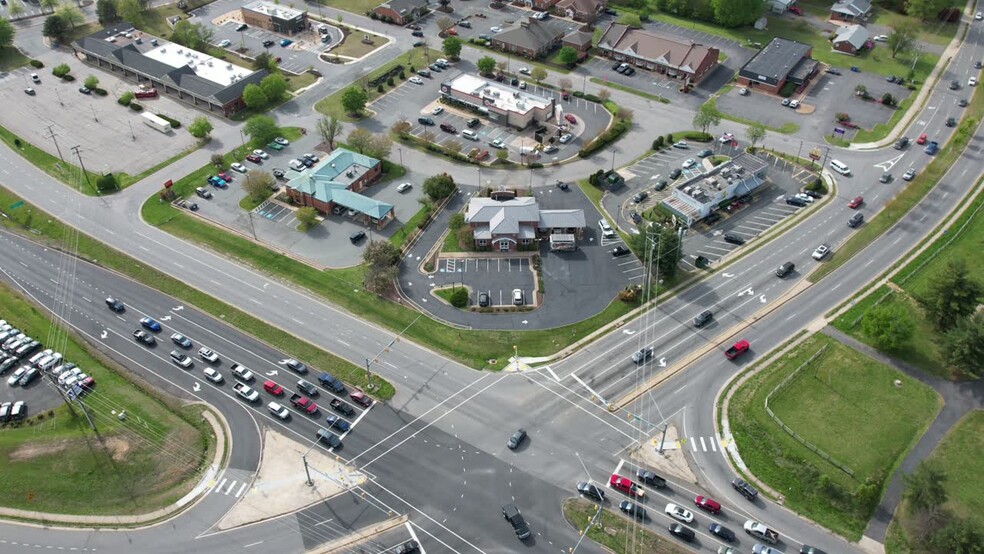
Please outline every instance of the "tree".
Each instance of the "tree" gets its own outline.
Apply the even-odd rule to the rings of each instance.
[[[867,312],[863,317],[861,323],[861,328],[865,335],[872,339],[877,347],[883,350],[894,350],[902,346],[912,335],[915,328],[915,324],[909,311],[899,304],[880,304]]]
[[[721,121],[720,114],[710,105],[706,103],[701,105],[697,113],[694,117],[692,122],[695,127],[700,129],[702,133],[706,134],[709,127],[719,125]]]
[[[951,517],[945,526],[932,534],[928,542],[939,551],[954,554],[984,554],[984,533],[971,521],[955,517]]]
[[[765,139],[767,132],[764,124],[757,122],[753,122],[746,128],[746,137],[751,142],[751,146],[754,148],[758,142],[762,141]]]
[[[288,84],[284,77],[279,72],[265,76],[260,82],[260,87],[270,102],[276,102],[282,99],[288,88]]]
[[[267,105],[269,99],[266,94],[260,86],[254,83],[250,83],[245,86],[243,90],[242,97],[243,101],[247,107],[255,109],[261,108]]]
[[[621,106],[619,106],[616,113],[616,118],[620,120],[629,121],[633,119],[634,113],[631,109]]]
[[[941,468],[934,462],[930,460],[923,460],[912,473],[903,475],[906,488],[903,494],[908,500],[912,509],[916,511],[933,512],[940,508],[947,501],[947,493],[945,489],[946,477]]]
[[[503,149],[504,150],[497,150],[495,155],[497,160],[503,162],[507,160],[508,158],[508,151]]]
[[[52,69],[52,74],[58,78],[62,78],[66,75],[70,73],[71,70],[69,65],[64,63],[56,66]]]
[[[241,185],[244,191],[255,201],[259,201],[267,197],[272,191],[276,181],[271,173],[264,171],[249,171],[243,180]]]
[[[343,126],[341,122],[334,114],[330,116],[322,116],[316,124],[316,130],[322,138],[324,142],[328,143],[330,149],[334,151],[335,143],[335,139],[340,135]]]
[[[891,93],[885,92],[882,97],[882,104],[889,107],[892,107],[896,105],[896,100]]]
[[[99,80],[95,75],[90,75],[85,78],[83,83],[85,87],[91,90],[97,89],[99,84]]]
[[[206,27],[200,24],[194,24],[187,20],[182,19],[176,23],[171,38],[173,42],[198,50],[203,51],[207,50],[214,38],[214,32],[210,27]],[[119,0],[121,3],[118,7],[121,14],[126,20],[130,21],[132,19],[127,18],[124,7],[130,4],[134,4],[139,7],[139,0]]]
[[[443,39],[442,50],[446,55],[453,59],[459,58],[463,43],[461,39],[453,36]]]
[[[368,290],[378,293],[384,292],[390,288],[397,277],[401,256],[400,249],[387,240],[369,242],[363,253],[363,261],[365,266],[364,275],[364,285]]]
[[[15,30],[9,20],[5,19],[0,19],[0,49],[8,48],[12,46],[14,41]]]
[[[341,101],[343,107],[347,113],[355,115],[361,114],[365,106],[368,99],[367,94],[361,89],[355,86],[351,86],[344,91]]]
[[[888,35],[887,44],[892,52],[892,58],[894,59],[898,53],[910,50],[914,45],[919,33],[918,27],[907,20],[901,20],[896,25],[892,27],[892,32]]]
[[[438,2],[441,7],[441,11],[448,11],[448,7],[450,3],[450,0],[438,0]]]
[[[271,117],[259,115],[251,117],[247,120],[243,128],[243,132],[250,137],[253,145],[258,147],[269,143],[279,135],[280,131],[275,122]]]
[[[144,9],[138,0],[117,0],[117,11],[122,19],[131,23],[141,22]],[[193,47],[198,45],[189,44],[185,44],[186,46]],[[176,31],[181,22],[175,25],[175,31]],[[193,24],[187,23],[190,27]]]
[[[569,67],[573,67],[579,60],[580,56],[578,52],[575,48],[568,46],[563,46],[558,53],[558,57],[560,62],[565,64]]]
[[[906,4],[906,13],[925,21],[928,21],[937,19],[941,11],[951,5],[950,0],[909,0]]]
[[[442,16],[437,20],[437,24],[439,28],[442,33],[446,31],[455,25],[454,21],[450,17]]]
[[[635,252],[646,252],[647,246],[652,249],[652,267],[661,278],[672,278],[677,274],[678,264],[682,256],[682,245],[678,234],[674,228],[653,226],[654,233],[647,233],[633,234],[630,238],[630,245]],[[651,237],[652,241],[647,240],[647,236]]]
[[[547,78],[548,74],[544,68],[537,66],[532,69],[531,72],[530,77],[539,85],[543,80]]]
[[[362,128],[357,128],[352,130],[347,137],[347,145],[361,154],[364,154],[368,148],[370,148],[373,138],[372,133],[366,129]]]
[[[714,14],[715,22],[725,27],[733,28],[754,23],[762,14],[765,4],[760,0],[711,0],[711,5]]]
[[[24,5],[21,0],[10,0],[8,11],[12,19],[17,19],[24,14],[26,10]]]
[[[74,5],[65,3],[61,5],[56,12],[60,17],[74,29],[78,25],[84,23],[85,17],[79,8]]]
[[[116,0],[97,0],[96,5],[96,10],[99,23],[106,24],[117,22],[120,18],[117,9]]]
[[[598,93],[597,95],[599,99],[603,102],[607,101],[610,98],[611,94],[610,90],[606,88],[602,88]]]
[[[59,15],[50,15],[45,20],[43,26],[42,35],[58,42],[65,42],[68,34],[68,25]]]
[[[429,177],[423,182],[423,191],[429,198],[435,201],[441,200],[450,196],[457,188],[452,177],[446,173]]]
[[[255,70],[267,69],[268,70],[275,66],[275,58],[267,52],[260,52],[254,59],[252,63],[252,68]]]
[[[455,231],[463,227],[465,223],[465,219],[464,215],[460,212],[456,212],[450,217],[448,225],[450,230]]]
[[[496,61],[493,57],[489,56],[485,56],[476,61],[476,66],[479,72],[484,75],[488,75],[493,73],[496,68]]]
[[[454,139],[452,139],[443,143],[443,147],[447,150],[454,153],[460,153],[463,148],[463,144],[459,141]]]
[[[981,361],[984,357],[984,314],[977,312],[970,316],[960,319],[943,337],[941,348],[944,361],[950,366],[954,367],[971,376],[978,378],[982,375]]]
[[[392,146],[392,140],[384,134],[376,134],[371,137],[371,139],[366,149],[366,154],[374,158],[382,160],[388,158],[391,152]]]
[[[223,155],[217,153],[211,155],[210,160],[211,165],[215,166],[216,168],[220,170],[224,169],[225,165],[225,160]]]
[[[562,90],[570,90],[572,87],[572,80],[566,77],[562,77],[564,78],[559,79],[558,83]]]
[[[309,205],[298,209],[295,213],[295,217],[299,222],[298,230],[304,232],[308,230],[316,224],[318,215],[317,210]]]
[[[922,305],[926,311],[928,318],[938,330],[945,331],[953,328],[957,321],[973,313],[984,290],[979,282],[972,279],[963,260],[958,258],[951,260],[940,270],[936,274],[925,291],[919,298]]]
[[[634,13],[629,12],[625,12],[620,15],[618,19],[618,23],[629,27],[638,29],[642,27],[642,22],[640,16]]]
[[[196,138],[200,139],[204,139],[208,137],[214,128],[210,120],[205,116],[196,117],[189,125],[188,128],[189,133]]]
[[[40,0],[39,4],[42,8],[42,14],[47,7],[48,12],[53,14],[58,7],[61,0]]]

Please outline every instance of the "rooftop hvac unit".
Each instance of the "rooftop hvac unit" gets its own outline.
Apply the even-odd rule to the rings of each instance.
[[[353,171],[349,170],[351,171],[346,172],[346,176],[350,178],[352,178],[354,174]]]
[[[523,110],[525,109],[525,103],[521,101],[519,102],[517,102],[517,107],[518,109]]]
[[[683,189],[684,194],[690,194],[692,190],[692,186],[688,186]]]
[[[494,91],[492,94],[493,97],[498,98],[500,97],[500,92],[498,91]]]
[[[730,166],[723,167],[720,173],[721,175],[726,177],[730,174],[732,170],[732,166],[728,165]]]
[[[161,54],[166,53],[166,48],[162,47],[160,50]]]
[[[212,67],[213,65],[213,63],[210,59],[207,63],[208,67]]]
[[[179,55],[183,53],[183,50],[179,48],[179,49],[175,52]]]
[[[228,64],[227,67],[228,70],[232,70],[233,69],[233,65],[232,64]]]

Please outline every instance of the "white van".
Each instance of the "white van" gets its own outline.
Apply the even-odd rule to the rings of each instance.
[[[461,136],[464,138],[475,141],[479,140],[478,134],[474,131],[469,129],[461,130]]]
[[[306,169],[306,166],[300,161],[296,159],[290,161],[288,165],[292,169],[296,171],[302,171]]]
[[[851,174],[850,168],[845,164],[839,160],[833,159],[830,163],[830,167],[835,171],[843,175],[847,176]]]

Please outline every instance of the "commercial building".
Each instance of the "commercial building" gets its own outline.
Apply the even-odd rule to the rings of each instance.
[[[286,192],[296,205],[310,206],[325,214],[350,210],[356,213],[356,219],[362,223],[372,225],[379,229],[384,227],[395,218],[393,205],[364,196],[360,192],[380,178],[382,173],[382,163],[377,159],[342,148],[338,148],[325,158],[310,168],[300,172],[299,176],[288,181]]]
[[[557,19],[535,20],[531,16],[521,20],[514,26],[492,36],[491,44],[493,48],[532,59],[539,58],[560,47],[563,39],[568,33],[569,22]]]
[[[604,32],[598,42],[597,51],[607,57],[674,78],[685,80],[689,84],[697,84],[718,67],[719,49],[692,42],[655,34],[613,22]]]
[[[662,201],[663,205],[683,220],[689,226],[708,216],[718,205],[727,200],[749,194],[764,183],[768,165],[765,161],[751,154],[744,153],[727,162],[719,165],[707,172],[693,177],[673,188],[670,195]]]
[[[253,71],[177,44],[169,43],[136,30],[126,23],[121,23],[112,28],[107,28],[78,40],[71,45],[77,57],[102,69],[119,74],[124,78],[152,87],[163,95],[167,95],[204,110],[229,116],[245,108],[241,93],[247,84],[259,82],[269,73],[265,70]]]
[[[562,10],[566,16],[577,21],[589,24],[593,24],[597,18],[605,9],[607,5],[607,0],[560,0],[555,4],[556,8]]]
[[[393,23],[399,25],[406,25],[420,18],[428,12],[428,0],[390,0],[373,9],[373,12],[376,16],[384,21]]]
[[[500,252],[509,252],[521,249],[536,249],[535,244],[538,239],[549,239],[553,250],[571,250],[576,248],[575,238],[582,233],[585,226],[584,211],[579,209],[559,210],[540,210],[534,197],[509,198],[502,200],[484,197],[473,197],[468,204],[464,221],[472,230],[476,247],[489,249]]]
[[[806,44],[777,37],[773,39],[739,70],[738,81],[741,85],[776,94],[788,83],[793,83],[797,90],[802,90],[819,71],[820,63],[810,57],[812,53],[812,47]]]
[[[461,73],[442,82],[440,88],[442,95],[448,98],[462,102],[475,108],[484,116],[496,123],[522,129],[534,122],[546,122],[555,115],[555,98],[548,98],[533,94],[495,81],[491,81],[472,74]]]
[[[291,36],[305,31],[308,26],[307,12],[290,7],[262,0],[258,0],[241,7],[241,13],[244,23],[281,34]]]

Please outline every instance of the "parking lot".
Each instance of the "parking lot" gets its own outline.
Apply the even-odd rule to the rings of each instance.
[[[523,290],[525,305],[531,305],[533,301],[534,277],[528,258],[506,258],[443,258],[439,260],[438,269],[431,283],[431,287],[458,285],[463,285],[471,288],[470,304],[477,307],[479,293],[488,292],[492,306],[513,306],[512,291],[516,289]]]
[[[488,161],[494,160],[496,148],[491,146],[492,141],[502,141],[509,153],[509,159],[518,162],[537,161],[544,163],[566,159],[575,156],[580,148],[606,128],[612,117],[601,105],[573,97],[568,101],[561,101],[559,93],[530,84],[526,92],[556,98],[566,114],[573,114],[577,122],[566,130],[573,135],[573,140],[565,145],[556,140],[557,151],[528,160],[519,153],[522,147],[531,147],[536,143],[533,137],[534,130],[532,125],[522,131],[492,123],[476,114],[438,101],[440,94],[438,88],[442,79],[455,75],[459,72],[475,72],[474,66],[469,61],[459,61],[440,73],[432,71],[432,78],[421,78],[423,85],[406,81],[368,106],[375,114],[374,118],[387,128],[404,118],[411,126],[410,133],[418,137],[430,132],[434,143],[445,146],[453,140],[462,145],[462,153],[467,153],[472,147],[489,151]],[[478,134],[477,140],[469,140],[461,135],[461,131],[468,129],[467,120],[478,118],[481,124],[470,129]],[[436,125],[422,125],[417,119],[423,116],[431,118]],[[448,132],[441,129],[442,124],[451,125],[456,132]],[[441,113],[434,115],[433,110],[441,107]]]
[[[60,155],[69,163],[77,165],[79,161],[69,148],[78,144],[86,167],[91,172],[122,172],[135,175],[193,146],[196,140],[183,128],[164,134],[146,125],[141,114],[116,103],[117,98],[126,91],[136,90],[136,84],[121,80],[115,75],[57,53],[47,57],[46,62],[67,63],[76,77],[75,82],[65,82],[51,75],[50,69],[21,68],[0,76],[0,104],[17,108],[0,110],[0,122],[5,128],[54,156]],[[167,116],[187,124],[202,113],[170,98],[160,97],[138,101],[150,112]],[[82,82],[89,74],[99,78],[99,86],[108,92],[107,96],[79,93]],[[41,83],[33,82],[30,75],[36,71]],[[36,93],[30,97],[24,92],[29,86]],[[61,151],[55,146],[55,139]]]

